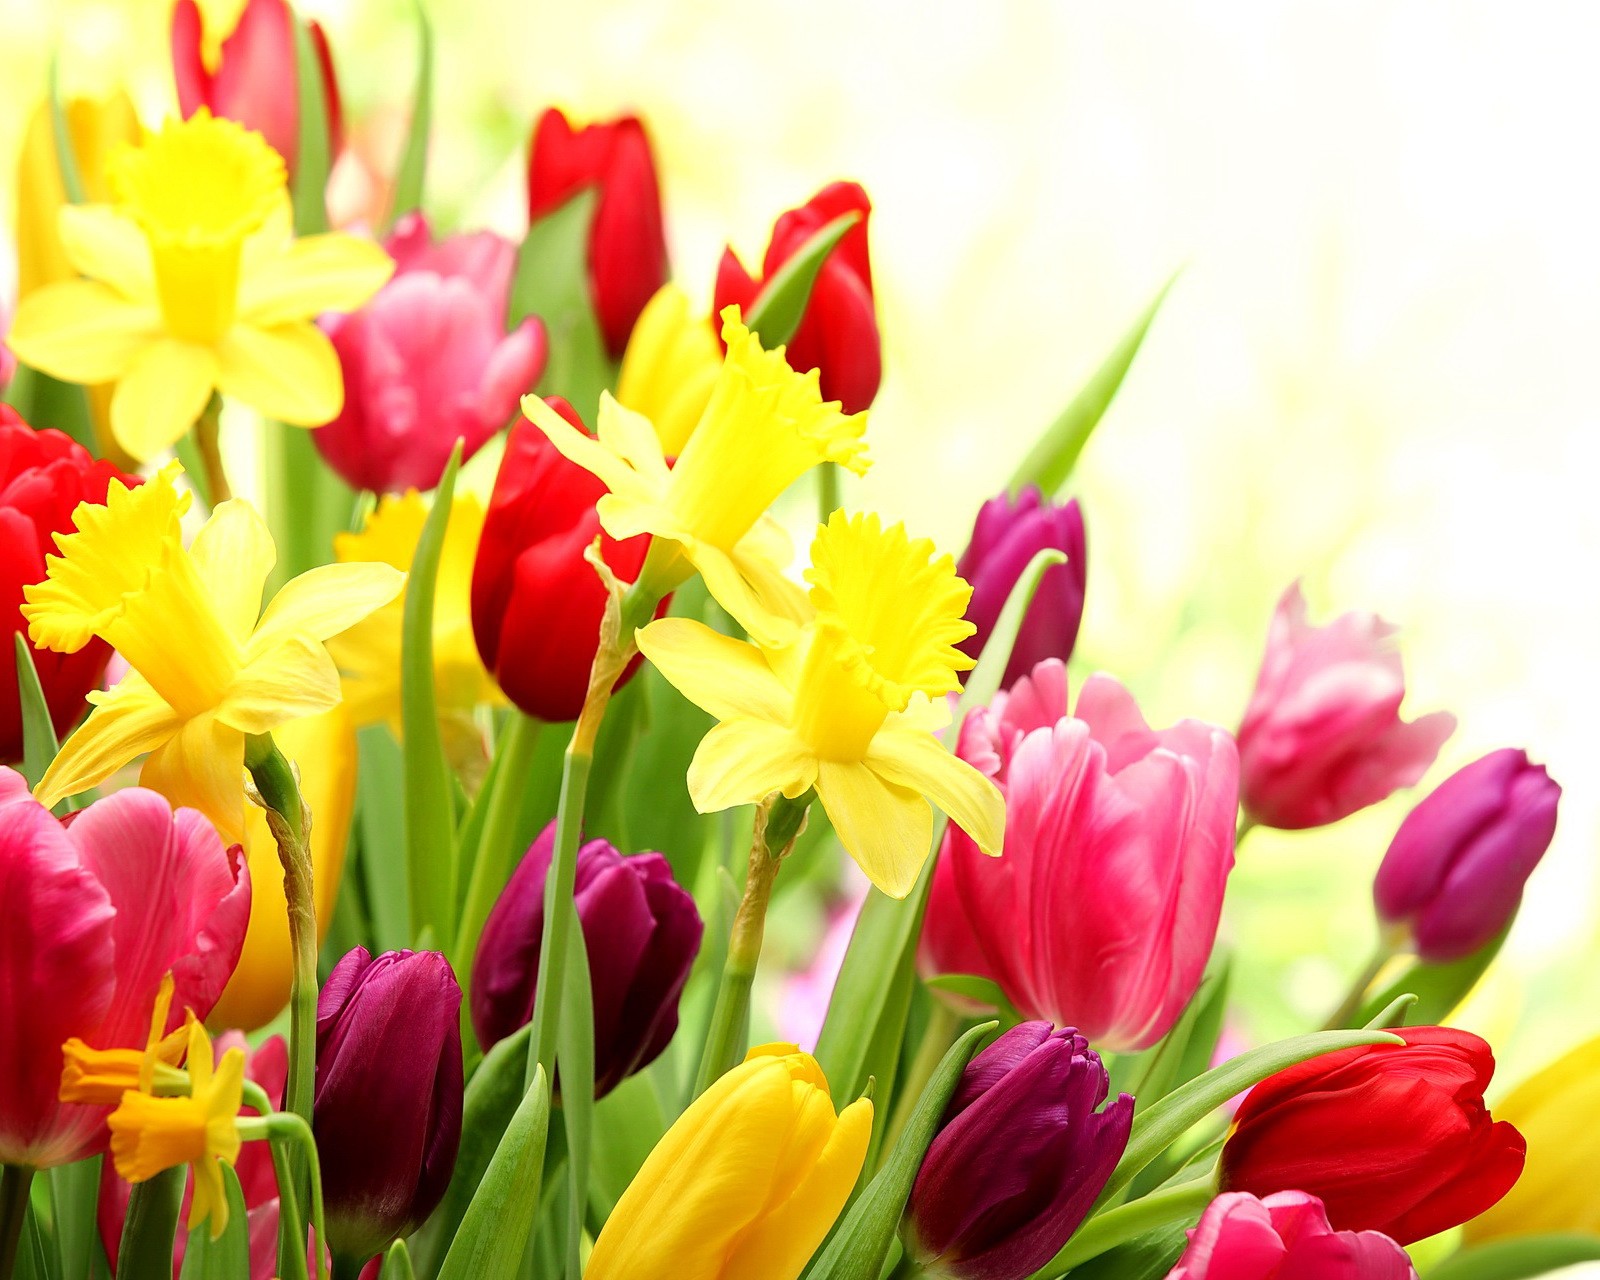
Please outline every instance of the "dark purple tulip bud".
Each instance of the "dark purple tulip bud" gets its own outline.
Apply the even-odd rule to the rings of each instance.
[[[974,588],[966,616],[977,630],[958,647],[976,660],[992,632],[1010,592],[1035,553],[1050,547],[1067,553],[1067,562],[1046,572],[1024,620],[1001,684],[1007,688],[1045,658],[1068,659],[1074,647],[1083,613],[1086,585],[1086,537],[1082,515],[1076,499],[1060,505],[1043,498],[1037,488],[1029,485],[1013,499],[1003,493],[985,503],[978,513],[969,545],[958,563],[958,573]]]
[[[1124,1093],[1102,1110],[1110,1080],[1098,1054],[1072,1029],[1054,1030],[1047,1021],[1027,1021],[1011,1029],[970,1061],[914,1184],[907,1212],[907,1248],[920,1265],[935,1274],[969,1280],[1024,1280],[1054,1256],[1086,1217],[1123,1153],[1129,1139],[1135,1099]]]
[[[579,849],[575,878],[575,901],[588,956],[594,1013],[595,1096],[602,1096],[630,1075],[648,1065],[666,1048],[677,1028],[679,998],[700,945],[703,927],[692,897],[673,880],[668,860],[654,851],[625,857],[608,843],[597,839]],[[531,845],[488,917],[473,965],[470,1005],[474,1030],[484,1051],[531,1020],[535,1002],[544,915],[544,889],[554,847],[554,822]]]
[[[321,1161],[329,1247],[340,1261],[363,1262],[421,1225],[441,1200],[455,1166],[463,1116],[463,1069],[460,1028],[461,992],[447,959],[438,952],[386,952],[375,958],[359,946],[337,962],[318,1000],[314,1130]]]
[[[1376,876],[1373,893],[1379,916],[1386,924],[1408,928],[1420,958],[1431,963],[1456,961],[1489,942],[1514,917],[1527,879],[1544,854],[1554,834],[1561,788],[1520,749],[1496,750],[1455,772],[1419,803],[1400,824]]]

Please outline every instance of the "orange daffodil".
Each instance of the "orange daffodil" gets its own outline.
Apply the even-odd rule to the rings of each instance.
[[[140,780],[175,803],[201,809],[230,842],[243,838],[245,737],[327,709],[340,701],[339,675],[323,644],[396,597],[406,576],[389,565],[363,563],[322,566],[291,580],[261,612],[262,590],[277,555],[271,536],[254,508],[239,499],[220,504],[186,549],[179,522],[192,497],[175,486],[182,469],[174,462],[132,491],[113,480],[104,506],[82,504],[75,510],[76,533],[56,535],[59,556],[48,556],[46,580],[25,588],[24,614],[34,644],[59,652],[74,652],[96,634],[118,650],[134,670],[107,693],[90,694],[95,709],[65,743],[34,791],[48,805],[98,783],[137,756],[149,752]]]
[[[946,751],[932,732],[948,718],[934,699],[960,688],[957,673],[973,665],[955,646],[973,630],[962,618],[970,593],[947,555],[934,559],[931,541],[909,539],[901,525],[884,529],[876,515],[848,517],[837,511],[813,542],[808,606],[812,616],[777,643],[746,644],[685,618],[656,621],[637,632],[639,648],[681,693],[721,721],[701,742],[687,775],[691,799],[701,813],[757,802],[775,791],[795,799],[813,787],[844,847],[878,888],[897,898],[909,893],[931,849],[931,798],[988,853],[1000,852],[1005,806],[998,789],[977,770]]]
[[[202,109],[186,121],[170,121],[139,145],[113,153],[106,166],[114,204],[63,207],[58,216],[61,242],[70,263],[87,278],[60,282],[31,292],[20,303],[7,341],[20,360],[60,379],[87,384],[114,382],[110,425],[117,442],[137,460],[152,459],[185,435],[215,391],[235,397],[265,415],[296,425],[317,426],[337,415],[344,396],[339,361],[330,343],[311,321],[321,312],[353,310],[363,304],[389,279],[394,263],[378,245],[341,233],[293,239],[284,161],[260,136]]]

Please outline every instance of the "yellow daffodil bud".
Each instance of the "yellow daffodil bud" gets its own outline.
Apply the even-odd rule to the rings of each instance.
[[[864,1163],[872,1122],[871,1101],[860,1098],[836,1115],[825,1077],[815,1059],[786,1043],[753,1048],[744,1062],[722,1076],[690,1106],[656,1146],[606,1222],[585,1272],[585,1280],[628,1280],[671,1273],[675,1280],[796,1280],[844,1206]]]

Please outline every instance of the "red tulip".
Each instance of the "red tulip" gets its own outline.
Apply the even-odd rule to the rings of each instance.
[[[856,212],[861,216],[831,251],[818,273],[803,319],[786,348],[787,363],[798,372],[819,369],[823,398],[839,401],[846,414],[869,408],[881,382],[881,345],[874,305],[867,226],[872,204],[863,188],[854,182],[835,182],[825,187],[802,206],[782,214],[774,226],[763,261],[761,280],[751,276],[730,247],[721,258],[715,288],[714,315],[730,304],[738,304],[746,315],[763,287],[791,259],[810,236],[843,213]]]
[[[11,408],[0,404],[0,762],[20,760],[23,747],[13,634],[27,634],[21,614],[24,587],[45,579],[45,554],[55,552],[52,534],[74,531],[72,514],[79,502],[104,503],[111,478],[130,486],[139,483],[107,462],[94,460],[86,450],[59,431],[31,429]],[[103,641],[93,638],[83,649],[69,655],[33,648],[33,658],[58,737],[63,737],[84,712],[86,694],[99,684],[111,651]]]
[[[527,714],[548,721],[574,720],[582,709],[605,606],[606,590],[583,554],[599,535],[606,564],[623,582],[635,580],[649,547],[648,535],[619,542],[602,533],[594,506],[607,490],[597,477],[561,456],[542,431],[523,420],[512,429],[497,476],[475,562],[472,586],[473,629],[481,658],[508,698]],[[563,400],[548,401],[573,424],[582,425],[575,411]],[[637,657],[622,677],[625,681],[638,666]]]
[[[1526,1155],[1524,1138],[1510,1123],[1494,1122],[1482,1099],[1494,1071],[1493,1053],[1481,1037],[1450,1028],[1418,1027],[1397,1030],[1405,1045],[1377,1044],[1326,1054],[1282,1071],[1254,1088],[1240,1106],[1220,1163],[1221,1188],[1263,1196],[1290,1189],[1320,1197],[1333,1228],[1342,1231],[1378,1231],[1404,1245],[1459,1225],[1498,1203],[1520,1176]]]
[[[530,149],[527,190],[530,222],[554,210],[586,186],[598,186],[598,197],[589,234],[588,261],[592,302],[606,346],[613,358],[620,358],[639,313],[668,277],[668,259],[659,188],[649,138],[640,119],[630,114],[575,130],[559,109],[547,109],[535,127]]]
[[[299,155],[299,100],[293,12],[285,0],[248,0],[230,34],[217,45],[195,0],[179,0],[173,12],[171,38],[175,79],[181,112],[186,119],[202,107],[261,133],[293,173]],[[340,130],[340,100],[330,49],[322,29],[314,21],[306,24],[321,66],[328,120],[330,157],[337,147]]]

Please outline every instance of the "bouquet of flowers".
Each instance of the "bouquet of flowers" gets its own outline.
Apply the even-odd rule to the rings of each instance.
[[[649,131],[633,116],[576,127],[553,108],[530,129],[525,237],[433,227],[420,210],[428,153],[432,35],[423,22],[410,136],[362,221],[330,231],[328,180],[344,132],[329,42],[280,0],[248,0],[228,31],[180,0],[170,26],[177,109],[142,129],[129,101],[46,100],[25,144],[8,407],[0,410],[0,759],[0,1279],[861,1280],[895,1278],[1205,1280],[1510,1280],[1600,1256],[1600,1198],[1587,1188],[1594,1140],[1564,1117],[1594,1105],[1598,1043],[1554,1064],[1488,1110],[1491,1046],[1448,1021],[1495,957],[1555,828],[1560,788],[1521,749],[1497,749],[1444,780],[1399,825],[1373,885],[1375,954],[1322,1027],[1229,1052],[1230,958],[1216,943],[1228,877],[1251,829],[1326,826],[1420,781],[1455,725],[1446,712],[1403,718],[1405,683],[1392,627],[1358,612],[1315,626],[1295,585],[1274,615],[1256,689],[1235,732],[1191,719],[1154,729],[1114,675],[1067,681],[1088,579],[1073,467],[1132,364],[1164,289],[980,510],[960,559],[847,496],[872,461],[870,411],[882,374],[865,190],[840,181],[777,219],[758,274],[727,252],[703,307],[672,279]],[[796,886],[830,886],[846,858],[871,888],[838,913],[842,956],[813,975],[827,1007],[811,1044],[763,1043],[762,940]]]

